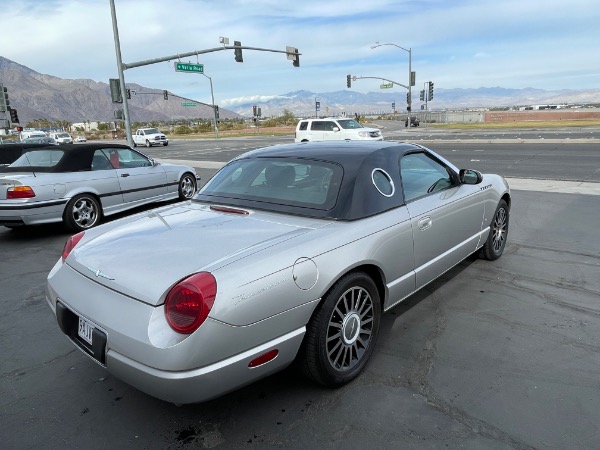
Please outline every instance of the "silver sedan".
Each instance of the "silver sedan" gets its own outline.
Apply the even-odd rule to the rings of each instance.
[[[195,168],[182,165],[160,164],[128,146],[102,143],[26,148],[19,158],[7,167],[0,169],[0,224],[11,228],[30,225],[63,221],[71,230],[78,231],[88,229],[98,224],[102,217],[121,212],[144,204],[175,199],[190,200],[196,191],[197,179]]]
[[[47,299],[62,331],[80,350],[117,377],[158,398],[177,403],[203,402],[278,371],[295,361],[308,377],[326,386],[340,386],[358,377],[376,346],[381,314],[395,306],[470,255],[476,253],[493,261],[502,255],[507,239],[511,199],[508,185],[501,176],[459,168],[423,146],[388,141],[384,142],[329,142],[283,145],[256,150],[236,158],[220,170],[190,202],[185,202],[124,218],[70,237],[60,258],[48,276]]]

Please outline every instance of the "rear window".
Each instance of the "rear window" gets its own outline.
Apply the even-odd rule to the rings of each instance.
[[[325,210],[333,208],[336,202],[343,172],[341,167],[336,164],[322,161],[280,158],[238,159],[223,168],[197,195],[196,200],[235,204],[234,205],[276,210],[278,205]]]
[[[308,121],[303,121],[301,122],[300,122],[298,130],[303,131],[307,130],[308,125]]]
[[[61,150],[47,149],[49,150],[38,150],[25,153],[10,165],[9,168],[28,167],[41,167],[50,168],[56,166],[64,156],[64,152]]]

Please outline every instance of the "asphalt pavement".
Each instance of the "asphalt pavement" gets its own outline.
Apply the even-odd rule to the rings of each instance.
[[[520,178],[511,181],[513,200],[507,248],[501,259],[491,262],[471,257],[386,314],[382,320],[379,340],[370,364],[359,378],[339,390],[325,389],[306,380],[292,368],[208,403],[179,407],[151,398],[113,377],[81,353],[62,334],[45,300],[45,278],[60,254],[68,234],[59,226],[35,227],[17,232],[0,227],[0,388],[0,448],[87,449],[287,448],[476,449],[600,449],[600,250],[598,194],[591,191],[569,191],[575,187],[561,180],[545,180],[550,190],[543,188],[544,180]],[[599,184],[575,180],[586,188]],[[201,169],[213,173],[216,167]]]

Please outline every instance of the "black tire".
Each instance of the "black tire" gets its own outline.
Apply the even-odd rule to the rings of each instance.
[[[164,142],[166,143],[163,143],[163,146],[168,146],[168,142]]]
[[[196,179],[193,174],[189,173],[185,173],[181,178],[179,184],[179,200],[188,200],[192,198],[196,191],[197,187]]]
[[[68,228],[74,231],[82,231],[91,228],[99,223],[102,216],[102,212],[98,201],[92,194],[81,194],[72,198],[66,206],[63,218],[64,222]]]
[[[134,140],[133,145],[133,147],[137,147],[137,144]]]
[[[302,370],[307,377],[323,385],[333,387],[340,386],[356,378],[365,367],[373,351],[377,339],[381,314],[381,306],[379,294],[374,282],[369,276],[361,272],[351,272],[339,280],[330,290],[318,307],[308,325],[306,335],[299,356],[299,363]]]
[[[145,145],[147,148],[151,148],[152,145],[151,144],[149,140],[146,140]]]
[[[503,253],[506,243],[508,234],[509,222],[509,209],[506,202],[504,200],[500,200],[493,217],[490,227],[490,231],[487,239],[481,251],[481,257],[491,261],[498,259]]]

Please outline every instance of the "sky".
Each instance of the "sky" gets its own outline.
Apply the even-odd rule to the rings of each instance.
[[[204,72],[212,80],[215,103],[225,108],[253,101],[264,100],[298,90],[320,93],[346,90],[346,75],[381,78],[407,85],[410,64],[416,75],[416,90],[431,80],[437,89],[496,87],[521,89],[529,87],[548,90],[600,88],[600,8],[597,0],[307,0],[300,1],[281,0],[114,0],[122,61],[127,64],[173,56],[172,60],[125,70],[125,82],[164,90],[195,100],[211,104],[210,80],[203,75],[175,72],[174,61],[204,64]],[[40,73],[67,79],[90,79],[107,83],[118,75],[110,0],[2,0],[2,30],[0,34],[0,55]],[[281,53],[243,50],[243,63],[235,62],[233,49],[182,58],[175,55],[222,47],[219,37],[228,37],[231,46],[236,39],[244,46],[285,51],[287,45],[297,48],[301,54],[298,69]],[[383,81],[364,78],[353,81],[351,90],[364,93],[378,91]],[[392,91],[407,92],[396,85]]]

